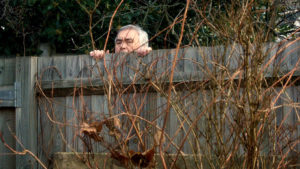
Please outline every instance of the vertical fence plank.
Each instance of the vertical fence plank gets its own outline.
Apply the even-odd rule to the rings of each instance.
[[[268,64],[266,63],[270,61],[271,61],[272,57],[276,56],[277,48],[278,47],[276,43],[270,43],[266,45],[265,45],[262,50],[263,50],[263,54],[264,53],[266,58],[264,62],[265,62],[264,65]],[[266,67],[264,71],[265,71],[265,75],[268,76],[272,76],[272,72],[275,66],[274,61],[272,61],[271,64],[270,64]]]
[[[80,64],[80,56],[66,56],[66,77],[67,81],[69,79],[75,79],[80,77],[80,70],[81,72],[80,67],[81,67]]]
[[[37,154],[37,111],[34,86],[35,84],[35,74],[37,71],[37,57],[18,57],[16,60],[16,82],[21,83],[21,107],[16,108],[16,135],[19,140],[23,146],[17,143],[15,148],[19,151],[23,151],[24,148],[30,150],[32,153]],[[27,154],[23,156],[16,156],[16,168],[18,169],[37,168],[37,161]]]
[[[150,92],[148,93],[141,94],[143,98],[144,94],[148,95],[146,97],[146,98],[142,112],[142,117],[143,117],[150,122],[153,122],[157,111],[157,103],[156,101],[157,93],[154,93]],[[145,141],[147,150],[148,149],[152,148],[153,145],[154,147],[154,137],[156,129],[154,125],[156,124],[154,122],[153,125],[145,122],[143,123],[145,124],[143,130],[145,130],[147,135],[146,134]]]
[[[88,120],[92,117],[91,114],[91,96],[83,96],[83,94],[78,97],[78,108],[79,112],[77,118],[76,124],[79,126],[83,124],[83,122],[88,122]],[[76,137],[77,146],[77,150],[80,152],[87,152],[87,150],[82,140],[78,137]],[[79,135],[80,133],[80,128],[77,128],[77,131]]]
[[[53,146],[54,144],[53,153],[58,152],[64,152],[66,148],[65,137],[65,120],[66,108],[65,103],[66,105],[66,101],[65,97],[57,97],[53,99],[53,104],[54,108],[53,117],[52,117],[54,121],[52,122],[53,128],[54,137],[54,141]]]
[[[16,59],[14,58],[3,58],[5,59],[0,59],[0,86],[9,85],[13,85],[15,81],[15,63]]]
[[[181,103],[178,104],[183,105],[182,111],[181,120],[178,120],[179,122],[177,126],[178,129],[180,125],[180,121],[185,123],[182,129],[178,139],[178,144],[180,145],[185,135],[186,137],[187,133],[191,126],[190,127],[191,121],[190,123],[191,118],[190,118],[193,112],[192,111],[192,105],[188,105],[190,104],[189,102],[191,98],[190,97],[186,97],[184,100],[178,99]],[[193,144],[194,139],[196,139],[194,136],[194,128],[195,130],[194,126],[192,130],[189,134],[187,138],[187,141],[185,141],[182,152],[189,154],[192,154],[194,149],[197,147]],[[185,96],[190,92],[188,91],[183,91],[181,92],[180,93],[179,98],[183,98]],[[181,117],[177,117],[178,119]]]
[[[46,98],[38,98],[38,142],[38,156],[41,161],[46,164],[48,164],[50,159],[51,153],[50,155],[51,150],[53,147],[51,144],[53,139],[51,137],[51,127],[49,119],[47,115],[51,113],[51,107],[51,103],[48,102]],[[42,165],[37,168],[42,169]]]
[[[79,55],[80,63],[80,68],[79,66],[80,72],[80,77],[83,78],[91,78],[92,76],[92,68],[91,66],[92,62],[92,58],[85,55]]]
[[[0,131],[2,132],[2,136],[4,140],[8,145],[14,149],[15,149],[16,141],[13,135],[15,131],[15,110],[12,108],[7,108],[3,109],[0,109]],[[14,169],[16,166],[16,155],[14,154],[6,147],[1,143],[0,144],[0,168],[3,169]]]
[[[39,57],[38,60],[38,78],[41,80],[53,80],[53,77],[56,73],[54,66],[54,57]]]
[[[101,61],[94,59],[92,59],[91,64],[91,70],[92,76],[90,77],[95,78],[99,78],[103,76],[105,69],[104,71],[103,60],[99,60]]]
[[[299,103],[299,95],[300,93],[297,87],[298,86],[292,86],[288,88],[287,88],[284,94],[283,99],[284,97],[282,105],[283,107],[283,119],[284,127],[291,132],[289,136],[292,140],[296,140],[300,137],[298,129],[300,127],[295,127],[299,121],[299,110],[300,110],[295,104]],[[298,146],[295,146],[294,151],[291,152],[292,155],[297,155],[297,152],[299,152],[299,143]]]
[[[76,142],[75,144],[76,136],[76,132],[77,130],[76,125],[78,112],[76,96],[72,94],[71,96],[67,96],[66,99],[66,125],[67,123],[66,130],[66,136],[67,144],[66,151],[69,152],[77,151],[76,148]],[[80,71],[80,57],[78,56],[66,56],[66,80],[75,79],[77,80],[80,76],[79,77]],[[78,86],[74,86],[74,88],[78,88]]]
[[[198,48],[186,48],[184,54],[184,72],[189,74],[190,73],[196,72],[198,73],[200,69],[201,68],[197,65],[201,64],[199,54]]]
[[[7,85],[13,84],[15,81],[15,63],[16,59],[14,58],[7,58],[6,60],[5,58],[4,69],[5,73],[3,77],[4,82],[5,80],[4,84]]]
[[[165,116],[166,114],[165,109],[166,111],[166,100],[162,95],[161,97],[159,93],[157,99],[157,113],[158,117],[157,122],[157,126],[161,129],[162,129],[164,121]],[[169,124],[169,119],[166,121],[168,121],[166,125],[166,129],[165,127],[164,133],[166,136],[165,138],[166,142],[162,144],[165,146],[169,141],[170,134],[169,131],[168,122]],[[169,153],[170,151],[170,147],[168,151]],[[172,149],[172,146],[171,147]]]
[[[299,126],[300,118],[300,109],[299,107],[295,107],[294,110],[295,116],[294,120],[294,124],[298,124],[297,125],[296,133],[295,133],[298,138],[300,137],[300,124]],[[296,86],[294,86],[294,94],[293,101],[296,103],[300,103],[300,85]],[[298,142],[298,145],[296,149],[297,152],[300,152],[300,145]],[[299,164],[300,163],[300,159],[298,157],[298,161],[297,164]]]
[[[5,78],[4,78],[6,73],[7,73],[5,70],[5,60],[7,59],[1,59],[0,62],[0,85],[4,85],[5,83]]]
[[[78,113],[77,111],[75,98],[72,97],[74,96],[70,96],[66,97],[66,135],[67,145],[66,150],[67,152],[71,152],[76,151],[75,146],[75,137],[74,137],[76,133],[76,118],[77,118],[76,114]]]
[[[58,57],[54,57],[53,60],[53,65],[56,69],[54,73],[56,73],[53,76],[53,80],[61,80],[66,78],[66,57],[64,56],[60,56]]]
[[[167,131],[170,138],[175,138],[171,141],[176,145],[179,146],[180,141],[179,137],[183,135],[182,129],[180,129],[179,135],[175,136],[176,131],[179,129],[180,124],[180,120],[178,118],[179,113],[178,115],[175,109],[174,111],[174,106],[173,108],[171,104],[170,107],[170,109],[169,116],[167,120],[168,121],[167,124],[166,131]],[[177,151],[176,149],[172,147],[169,152],[172,153],[176,153]],[[177,104],[176,101],[177,100],[172,99],[173,103],[174,101],[176,105]]]
[[[90,118],[94,121],[102,121],[104,120],[103,117],[104,116],[108,117],[107,102],[107,100],[105,96],[101,95],[102,96],[94,95],[92,96],[91,97],[91,109],[93,118]],[[93,142],[93,148],[94,152],[105,152],[106,148],[102,146],[100,145],[102,144],[95,142]],[[104,134],[105,133],[108,133],[107,128],[103,126],[102,130]],[[104,140],[108,140],[108,136],[109,135],[105,134],[101,136],[105,137],[104,138]]]
[[[158,51],[153,51],[153,55],[156,56],[157,60],[157,68],[159,68],[155,71],[157,71],[156,73],[158,74],[156,74],[159,79],[162,76],[167,74],[167,72],[171,71],[169,70],[168,61],[168,56],[170,53],[170,51],[162,50],[156,50]]]
[[[57,113],[59,110],[59,106],[56,105],[56,103],[53,98],[40,98],[39,101],[39,132],[38,139],[39,153],[39,157],[46,165],[50,165],[51,163],[52,158],[52,154],[56,152],[61,151],[61,146],[57,140],[60,135],[59,131],[57,129],[57,124],[59,121],[59,116],[58,118]]]

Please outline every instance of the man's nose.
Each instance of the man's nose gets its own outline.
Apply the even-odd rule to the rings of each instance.
[[[126,48],[127,45],[126,42],[122,41],[121,45],[119,46],[122,48]]]

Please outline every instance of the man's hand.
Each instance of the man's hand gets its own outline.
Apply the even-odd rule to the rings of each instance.
[[[140,48],[136,50],[136,52],[138,55],[139,56],[144,56],[151,52],[152,50],[152,48],[150,47],[140,47]]]
[[[90,52],[90,56],[91,56],[95,59],[102,59],[105,55],[106,54],[110,53],[109,52],[109,51],[108,49],[105,53],[104,50],[94,50]],[[139,56],[144,56],[146,55],[152,51],[152,48],[150,47],[142,47],[140,48],[135,51],[138,55]]]
[[[108,49],[105,53],[104,50],[94,50],[90,52],[90,56],[91,56],[95,59],[102,59],[105,55],[106,54],[110,53],[109,52],[109,51]]]

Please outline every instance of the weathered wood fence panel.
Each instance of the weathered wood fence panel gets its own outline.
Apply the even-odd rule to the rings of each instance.
[[[51,102],[65,104],[65,109],[61,110],[58,116],[66,122],[66,128],[61,127],[63,135],[66,139],[63,143],[66,149],[62,148],[61,151],[88,151],[78,136],[80,133],[80,125],[85,121],[92,120],[103,120],[104,115],[109,116],[110,112],[108,105],[112,106],[114,115],[130,112],[134,114],[138,114],[147,120],[156,124],[156,127],[162,127],[164,118],[161,114],[165,112],[167,106],[166,95],[171,67],[172,60],[176,50],[160,50],[158,51],[153,51],[149,56],[142,58],[132,55],[107,55],[105,59],[106,70],[102,61],[97,62],[88,56],[76,56],[60,57],[56,58],[60,62],[51,62],[52,58],[43,58],[39,61],[46,63],[51,63],[51,66],[55,67],[55,72],[62,76],[56,76],[43,74],[40,78],[43,79],[40,83],[43,90],[47,96],[51,97]],[[203,104],[207,102],[210,98],[212,93],[208,91],[190,91],[188,86],[194,83],[200,85],[206,82],[211,76],[213,70],[217,68],[222,74],[222,67],[218,65],[221,61],[222,66],[226,66],[226,70],[229,74],[233,74],[241,70],[243,51],[239,45],[233,45],[229,48],[225,48],[221,46],[212,48],[189,48],[180,50],[174,76],[174,85],[179,86],[176,96],[175,101],[184,107],[184,112],[190,114],[181,116],[176,109],[176,104],[172,105],[165,130],[167,134],[168,139],[173,141],[164,144],[168,153],[176,153],[178,150],[193,120],[189,122],[183,120],[185,116],[195,120],[206,108]],[[289,46],[284,50],[276,44],[269,44],[260,49],[265,51],[269,59],[264,60],[268,66],[264,67],[263,73],[267,81],[271,81],[274,77],[279,77],[284,75],[292,70],[292,77],[296,80],[293,86],[289,86],[289,89],[284,91],[278,99],[276,104],[283,104],[287,105],[291,103],[298,105],[299,101],[299,80],[296,79],[299,75],[299,41]],[[283,121],[290,126],[297,126],[299,118],[299,108],[284,107],[275,111],[280,113],[276,118],[279,125]],[[195,139],[196,131],[192,131],[190,135],[181,148],[182,152],[195,154],[200,153],[206,145],[201,143],[205,142],[204,138]],[[114,81],[113,88],[113,93],[110,103],[107,99],[108,89],[108,82],[109,76],[112,76]],[[129,143],[129,148],[138,150],[140,142],[139,138],[134,138]],[[153,144],[153,139],[146,134],[142,139],[148,148]],[[93,152],[106,152],[105,148],[94,142],[93,143]],[[210,118],[204,114],[205,118],[201,118],[196,128],[200,130],[204,128],[205,119]],[[130,122],[129,117],[119,117],[125,127]],[[158,88],[149,85],[149,78],[154,81]],[[143,128],[147,128],[147,123],[140,122],[139,127]],[[300,130],[297,128],[294,139],[298,137]],[[113,142],[111,137],[104,136],[108,142]],[[284,115],[290,119],[286,120],[282,114],[288,113],[290,115]],[[155,128],[151,128],[148,123],[148,131],[155,130]],[[275,69],[280,67],[280,70],[274,75]],[[220,57],[220,55],[227,55],[231,57]],[[49,125],[53,125],[53,122],[48,122]],[[236,75],[234,79],[240,79]],[[63,138],[56,138],[57,141]],[[226,58],[222,61],[218,59]],[[60,98],[64,96],[66,100]],[[182,128],[178,127],[183,124]],[[42,66],[38,69],[42,70]]]
[[[81,127],[84,122],[102,121],[112,116],[120,118],[121,134],[124,138],[130,137],[128,133],[135,136],[128,141],[129,148],[135,150],[141,150],[143,146],[148,150],[154,143],[153,135],[164,125],[164,118],[168,104],[168,90],[172,63],[176,50],[160,50],[154,51],[145,57],[139,57],[134,54],[129,55],[123,54],[118,55],[114,54],[107,55],[104,61],[97,61],[86,55],[47,57],[31,57],[11,59],[5,59],[0,64],[0,93],[0,97],[10,91],[14,92],[13,102],[5,97],[2,107],[10,108],[0,108],[0,129],[4,134],[4,139],[10,142],[13,148],[19,151],[27,149],[34,153],[48,166],[53,167],[53,154],[57,152],[84,152],[89,151],[83,141]],[[197,154],[202,153],[208,145],[207,138],[203,136],[196,138],[208,130],[205,124],[214,114],[204,113],[211,109],[209,105],[215,101],[217,105],[222,105],[222,98],[216,97],[214,101],[214,88],[219,88],[218,83],[224,73],[226,80],[242,84],[241,74],[243,66],[244,52],[240,45],[234,44],[226,48],[222,46],[180,49],[178,53],[173,82],[175,86],[171,91],[170,112],[166,122],[164,151],[171,154],[179,151],[190,154]],[[286,75],[291,77],[293,83],[285,88],[284,81],[275,85],[276,89],[275,93],[280,96],[276,101],[276,127],[296,127],[293,138],[300,137],[299,116],[299,102],[300,98],[299,77],[299,51],[300,41],[293,43],[280,45],[271,43],[259,49],[266,52],[269,59],[265,59],[262,65],[269,65],[262,68],[264,79],[268,82]],[[10,168],[42,168],[31,155],[21,156],[12,156],[2,155],[8,153],[7,149],[0,144],[1,153],[0,162],[7,161]],[[92,140],[92,150],[98,153],[107,152],[107,148]],[[7,126],[4,121],[11,125],[15,125],[12,130],[23,145],[18,144],[7,131]],[[102,137],[112,147],[115,143],[113,136],[107,134]],[[229,106],[226,110],[229,119],[236,109]],[[224,133],[229,132],[227,128],[229,124],[224,124]],[[102,132],[109,133],[108,128],[104,127]],[[142,133],[140,137],[136,136],[137,130]],[[219,77],[213,80],[214,73]],[[196,119],[197,123],[190,129]],[[137,126],[132,126],[133,120]],[[295,146],[300,150],[300,144]],[[17,98],[22,99],[18,103]],[[213,110],[219,111],[219,107]],[[212,142],[216,138],[212,137]],[[0,164],[0,168],[5,165]]]

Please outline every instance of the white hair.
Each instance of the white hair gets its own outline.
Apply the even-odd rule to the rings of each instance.
[[[118,35],[121,31],[130,29],[135,30],[138,32],[139,38],[139,42],[141,46],[148,47],[149,45],[148,41],[149,41],[147,32],[146,32],[140,27],[136,25],[131,25],[131,24],[121,27],[118,31]]]

